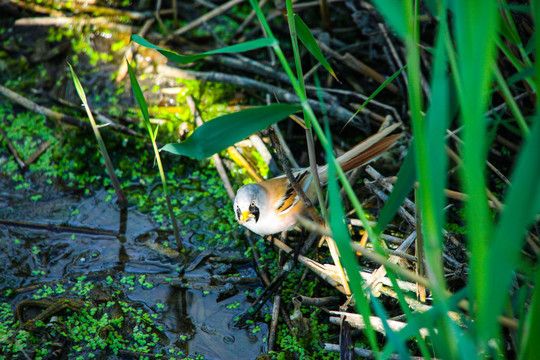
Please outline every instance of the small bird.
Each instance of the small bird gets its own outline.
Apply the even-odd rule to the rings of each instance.
[[[238,222],[250,230],[262,236],[270,235],[291,229],[297,224],[296,215],[302,215],[306,210],[304,204],[296,193],[285,174],[253,184],[244,185],[238,190],[234,202],[235,217]],[[389,135],[400,124],[395,124],[381,131],[366,139],[347,152],[338,157],[337,160],[345,173],[353,170],[370,162],[391,148],[401,134]],[[309,168],[304,168],[293,172],[294,177],[312,203],[317,200],[314,178]],[[319,178],[322,184],[326,184],[328,180],[328,164],[318,168]]]

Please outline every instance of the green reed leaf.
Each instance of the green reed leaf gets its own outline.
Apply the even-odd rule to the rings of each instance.
[[[114,167],[108,153],[107,148],[92,114],[85,92],[71,64],[68,63],[76,90],[84,106],[91,124],[97,142],[107,170],[111,183],[114,188],[118,198],[118,202],[120,206],[124,207],[127,202],[119,181],[114,169]]]
[[[189,138],[180,143],[171,143],[166,145],[161,149],[177,155],[182,155],[200,159],[206,158],[216,153],[221,151],[252,134],[288,117],[290,115],[301,110],[301,106],[290,104],[271,104],[273,105],[252,108],[221,116],[205,123],[196,129]]]
[[[399,69],[392,75],[385,80],[364,102],[350,118],[343,126],[341,130],[342,131],[357,115],[369,102],[393,81],[402,71],[406,69],[406,65]]]
[[[339,81],[334,71],[323,55],[313,35],[308,27],[300,17],[300,16],[294,13],[294,21],[295,25],[296,33],[298,37],[311,54],[316,58],[335,79]]]
[[[144,122],[150,137],[159,171],[162,182],[163,192],[165,196],[169,214],[177,247],[180,252],[183,248],[183,247],[173,207],[169,195],[167,181],[158,148],[156,142],[156,138],[159,127],[153,132],[149,116],[147,104],[132,67],[126,58],[129,74],[134,94],[143,115]]]
[[[366,325],[366,334],[373,351],[378,352],[379,349],[373,328],[370,322],[371,311],[370,306],[363,290],[364,281],[360,274],[357,260],[355,254],[350,245],[351,241],[350,235],[347,227],[344,221],[345,215],[336,177],[336,167],[333,161],[329,160],[333,157],[332,146],[328,124],[326,122],[326,131],[328,140],[324,147],[327,155],[328,171],[328,191],[330,211],[329,225],[332,232],[333,238],[339,250],[341,265],[346,269],[350,287],[356,302],[356,306]]]
[[[233,53],[245,52],[273,45],[275,40],[270,38],[263,38],[242,43],[194,55],[181,55],[177,53],[160,47],[151,43],[139,35],[135,34],[131,36],[131,40],[136,43],[143,46],[157,50],[160,53],[170,60],[182,64],[187,64],[214,54]]]

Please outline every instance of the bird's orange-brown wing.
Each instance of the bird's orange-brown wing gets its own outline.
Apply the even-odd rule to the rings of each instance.
[[[302,202],[286,176],[281,176],[276,178],[259,183],[259,185],[263,187],[269,195],[269,203],[272,204],[272,208],[280,215],[288,213],[288,212],[299,213],[303,212],[304,208],[303,202]],[[311,182],[311,173],[307,170],[303,170],[295,174],[295,178],[301,187],[306,191],[309,186],[309,182]]]

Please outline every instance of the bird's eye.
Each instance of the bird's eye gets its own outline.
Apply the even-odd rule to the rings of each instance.
[[[249,208],[250,213],[252,214],[255,219],[255,222],[258,222],[259,216],[259,208],[255,205],[255,201],[252,201]]]

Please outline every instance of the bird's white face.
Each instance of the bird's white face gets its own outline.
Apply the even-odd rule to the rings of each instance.
[[[284,216],[279,214],[275,208],[275,204],[271,203],[266,190],[261,186],[257,184],[249,184],[242,187],[238,190],[234,203],[234,207],[235,217],[238,222],[253,232],[263,236],[269,235],[281,232],[289,229],[296,224],[296,220],[294,216]]]
[[[265,190],[256,184],[249,184],[242,187],[238,191],[234,203],[235,219],[241,224],[251,229],[259,220],[260,216],[261,204],[265,200],[261,198],[266,197]]]

